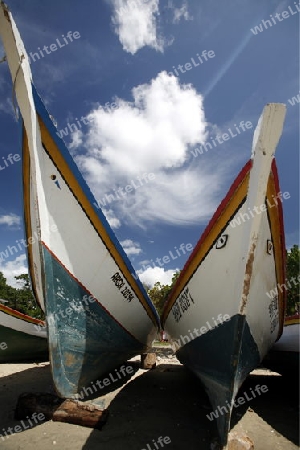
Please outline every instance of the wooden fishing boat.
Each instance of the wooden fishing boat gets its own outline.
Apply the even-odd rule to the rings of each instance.
[[[28,261],[34,294],[42,309],[46,311],[50,359],[54,383],[59,396],[70,397],[99,377],[115,368],[129,358],[148,350],[159,329],[159,317],[122,248],[62,140],[57,136],[57,130],[33,84],[28,58],[21,38],[11,15],[6,6],[1,2],[0,30],[23,123],[23,177],[26,233],[28,244]]]
[[[9,307],[5,306],[0,303],[0,363],[6,363],[26,361],[46,361],[49,359],[48,354],[48,350],[46,326],[45,322],[41,320],[33,318]]]
[[[176,282],[165,305],[162,317],[162,326],[172,338],[174,349],[179,360],[196,374],[202,382],[207,392],[214,410],[219,407],[217,425],[221,445],[226,445],[233,402],[238,390],[250,371],[257,367],[261,360],[281,334],[283,325],[285,301],[285,292],[281,292],[272,301],[266,294],[278,284],[284,284],[285,276],[285,248],[282,209],[282,194],[279,190],[279,186],[275,160],[273,155],[282,131],[286,108],[281,104],[267,104],[264,109],[254,134],[252,155],[249,161],[241,171],[213,216]]]
[[[299,371],[300,365],[299,365],[300,329],[300,318],[299,314],[291,316],[285,316],[283,332],[280,338],[272,347],[262,362],[263,365],[273,370],[283,374],[293,374],[299,378]]]

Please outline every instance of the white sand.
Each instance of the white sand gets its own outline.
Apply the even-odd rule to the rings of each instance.
[[[107,423],[101,431],[70,424],[49,421],[15,434],[4,440],[0,439],[0,450],[51,450],[55,449],[70,450],[86,449],[91,450],[141,450],[147,448],[155,449],[153,442],[160,436],[171,438],[171,443],[164,446],[167,450],[176,449],[189,450],[210,449],[210,444],[215,433],[214,423],[210,422],[206,416],[211,410],[207,397],[199,381],[182,366],[174,356],[161,354],[157,360],[157,367],[150,371],[138,369],[134,376],[123,386],[110,394],[109,417]],[[246,433],[255,445],[255,450],[297,450],[298,400],[297,383],[291,381],[265,370],[253,372],[241,388],[239,395],[260,384],[267,384],[268,393],[236,409],[232,422],[232,428],[242,434]],[[14,420],[14,411],[19,395],[25,392],[46,392],[54,393],[49,363],[38,364],[5,364],[0,366],[0,406],[0,434],[12,427],[20,425],[20,421]],[[134,358],[133,364],[137,365],[138,358]]]

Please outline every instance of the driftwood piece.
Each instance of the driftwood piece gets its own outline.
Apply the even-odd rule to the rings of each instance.
[[[40,413],[44,414],[46,420],[50,420],[69,423],[97,429],[101,429],[106,422],[108,417],[108,410],[102,410],[96,405],[83,403],[76,400],[68,399],[65,400],[51,394],[37,393],[25,393],[20,395],[17,404],[15,412],[15,420],[21,420],[27,418],[34,413]]]
[[[141,355],[141,368],[144,369],[152,369],[156,367],[156,353],[147,353]]]

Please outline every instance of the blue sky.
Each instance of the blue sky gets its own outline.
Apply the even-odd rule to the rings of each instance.
[[[288,106],[283,133],[276,151],[281,190],[289,192],[290,197],[283,205],[287,248],[299,242],[299,6],[295,1],[245,0],[242,7],[239,1],[218,2],[214,0],[114,0],[100,1],[55,0],[51,2],[7,0],[29,55],[39,52],[40,59],[30,56],[34,83],[46,105],[78,166],[143,281],[149,284],[159,281],[168,284],[175,269],[181,269],[212,215],[238,172],[250,157],[254,129],[265,104],[269,102],[282,102]],[[12,104],[12,82],[5,61],[0,67],[0,253],[23,238],[21,163],[16,155],[12,165],[7,156],[20,154],[20,129],[15,119]],[[11,283],[16,275],[27,271],[25,252],[20,244],[17,252],[11,251],[0,263],[0,269]],[[220,137],[224,132],[230,136],[225,141]]]

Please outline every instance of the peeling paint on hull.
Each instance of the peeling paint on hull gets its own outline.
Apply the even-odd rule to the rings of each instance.
[[[58,394],[63,397],[70,397],[79,392],[83,387],[87,387],[90,383],[135,355],[143,352],[145,346],[131,335],[97,302],[90,303],[82,301],[87,292],[65,269],[51,254],[48,250],[44,248],[46,291],[47,318],[52,372]]]

